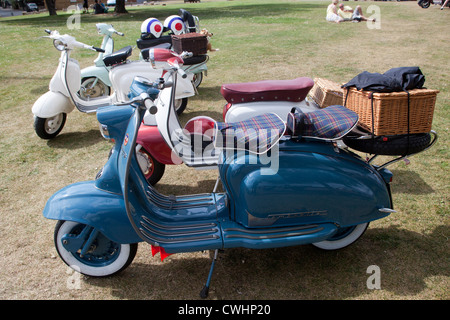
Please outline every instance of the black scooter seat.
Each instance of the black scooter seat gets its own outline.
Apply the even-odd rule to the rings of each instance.
[[[130,45],[108,55],[103,58],[103,61],[106,66],[111,66],[125,62],[131,55],[132,53],[132,48]]]

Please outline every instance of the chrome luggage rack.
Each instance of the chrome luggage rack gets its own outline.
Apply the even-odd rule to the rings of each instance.
[[[399,156],[399,157],[389,161],[379,166],[375,166],[375,169],[378,171],[390,165],[399,161],[407,159],[407,158],[427,150],[433,146],[436,142],[438,138],[438,134],[433,130],[432,131],[431,129],[430,134],[434,135],[432,140],[427,147],[417,152],[405,155]],[[367,163],[371,164],[372,161],[380,155],[375,154],[375,155],[370,158],[367,162]]]

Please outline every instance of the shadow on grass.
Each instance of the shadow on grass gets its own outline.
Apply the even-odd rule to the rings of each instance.
[[[397,193],[418,194],[429,194],[434,193],[433,188],[426,183],[418,173],[413,171],[396,169],[397,170],[392,170],[393,176],[393,180],[392,191],[395,195]]]
[[[215,7],[204,6],[188,7],[187,10],[194,15],[199,17],[200,21],[209,19],[232,18],[244,18],[249,19],[253,17],[264,16],[274,16],[281,15],[295,11],[309,11],[315,8],[325,7],[322,3],[299,3],[284,3],[281,5],[278,3],[270,3],[245,5],[229,3],[225,6],[213,6]],[[159,7],[153,7],[127,8],[129,14],[122,14],[116,15],[112,13],[98,15],[90,14],[81,14],[81,22],[104,22],[125,21],[143,21],[151,16],[157,18],[162,21],[170,15],[179,14],[178,9],[172,6],[168,7]],[[2,23],[15,25],[19,24],[24,25],[49,26],[65,24],[69,14],[60,14],[56,16],[35,15],[24,18],[19,18],[12,20],[6,20],[0,22]],[[181,3],[180,8],[186,8]]]
[[[65,133],[63,132],[53,139],[52,139],[47,142],[48,146],[52,148],[75,149],[79,149],[88,147],[96,144],[102,141],[105,141],[98,130],[91,129],[91,130],[84,132],[73,132]]]
[[[260,250],[255,250],[239,248],[226,250],[219,254],[211,284],[210,299],[268,299],[272,300],[311,299],[348,299],[359,298],[363,295],[370,295],[373,290],[367,287],[368,280],[372,273],[367,271],[370,266],[375,265],[380,268],[380,290],[403,297],[418,296],[428,287],[426,281],[433,277],[449,276],[449,271],[444,258],[446,250],[445,240],[449,235],[449,226],[440,226],[430,234],[424,235],[393,226],[388,228],[369,228],[364,236],[356,243],[338,251],[323,251],[311,246],[305,246]],[[197,299],[208,275],[211,260],[205,254],[191,258],[186,254],[175,254],[160,263],[159,254],[152,258],[150,247],[141,245],[139,250],[145,250],[144,255],[148,254],[149,263],[142,261],[131,264],[126,271],[119,275],[108,279],[85,278],[86,284],[101,287],[110,287],[113,295],[121,299]]]

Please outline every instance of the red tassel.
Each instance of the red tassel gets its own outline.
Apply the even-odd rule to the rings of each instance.
[[[160,247],[160,251],[161,261],[162,261],[166,258],[172,254],[170,253],[166,253],[164,249],[165,248]]]
[[[155,246],[151,245],[152,255],[153,256],[155,256],[158,252],[160,253],[161,261],[162,261],[169,256],[173,254],[165,252],[164,248],[159,246]]]
[[[160,248],[159,246],[155,246],[151,245],[152,256],[155,256],[159,251],[160,253]]]

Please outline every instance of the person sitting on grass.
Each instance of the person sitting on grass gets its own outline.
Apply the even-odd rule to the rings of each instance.
[[[364,16],[363,17],[361,6],[357,5],[354,11],[350,6],[346,6],[345,7],[343,3],[339,4],[339,9],[337,12],[338,16],[344,20],[342,21],[352,21],[356,22],[365,21],[371,21],[375,22],[375,18],[371,19],[369,19]]]
[[[339,23],[344,21],[344,19],[337,14],[337,5],[339,1],[337,0],[332,0],[332,2],[329,6],[328,4],[327,11],[326,20],[330,22],[332,22]]]
[[[99,0],[100,5],[103,9],[103,13],[107,13],[108,12],[108,8],[106,7],[104,3],[103,4],[101,0]]]
[[[100,14],[105,13],[104,9],[101,4],[98,3],[98,0],[95,0],[94,9],[94,14]]]

